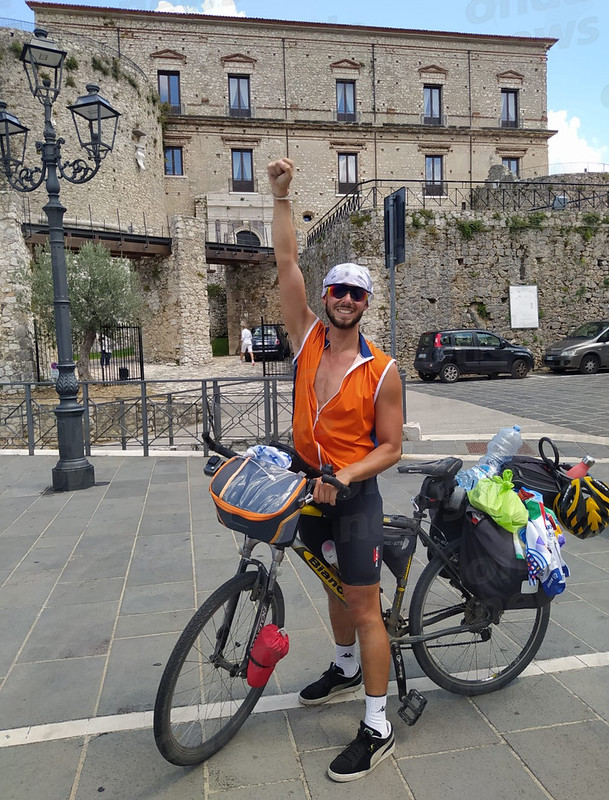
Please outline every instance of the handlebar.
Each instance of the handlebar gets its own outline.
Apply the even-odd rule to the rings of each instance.
[[[348,499],[351,495],[350,487],[339,481],[333,474],[332,467],[328,465],[320,470],[312,466],[303,460],[294,448],[274,439],[269,445],[288,454],[292,460],[290,471],[297,472],[301,472],[312,482],[316,479],[321,477],[322,482],[329,484],[337,488],[339,499]],[[222,456],[226,458],[230,458],[240,455],[237,452],[217,442],[211,437],[209,433],[204,433],[202,438],[210,449]]]
[[[207,433],[203,433],[202,437],[204,441],[210,449],[226,458],[231,458],[240,455],[235,451],[226,447],[217,442]]]
[[[351,495],[351,491],[350,487],[340,482],[334,475],[328,474],[323,474],[321,478],[322,483],[326,483],[331,485],[338,489],[338,499],[348,499]]]

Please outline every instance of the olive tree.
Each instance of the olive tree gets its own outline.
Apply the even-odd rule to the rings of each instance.
[[[123,324],[138,324],[144,315],[145,304],[138,278],[129,260],[124,258],[113,258],[107,248],[98,243],[87,243],[77,253],[66,251],[66,266],[71,316],[72,337],[78,357],[77,367],[80,380],[90,380],[89,361],[90,353],[97,333],[103,327],[112,327]],[[37,249],[32,265],[32,289],[31,296],[32,310],[47,332],[54,332],[53,284],[50,249],[46,246]]]

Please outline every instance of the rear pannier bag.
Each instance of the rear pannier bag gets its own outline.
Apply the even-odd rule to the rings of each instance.
[[[215,505],[219,521],[230,529],[270,544],[289,545],[294,539],[300,511],[306,492],[306,478],[282,468],[247,457],[237,456],[227,461],[212,478],[209,488]]]
[[[528,585],[527,565],[525,559],[516,559],[512,534],[497,524],[481,512],[469,506],[465,514],[459,562],[461,580],[466,588],[493,611],[522,608],[534,608],[547,604],[550,600],[540,585],[533,594],[522,593],[522,585]]]
[[[512,481],[516,490],[524,488],[536,491],[542,495],[544,504],[547,508],[553,508],[554,501],[558,494],[570,483],[570,479],[563,473],[551,467],[541,459],[533,457],[516,455],[509,461],[504,464],[503,468],[511,469],[513,474]]]

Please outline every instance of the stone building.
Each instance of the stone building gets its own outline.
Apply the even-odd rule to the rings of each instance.
[[[307,231],[360,181],[410,180],[421,198],[442,197],[458,182],[483,182],[494,164],[528,178],[547,174],[546,68],[547,53],[555,39],[434,32],[87,7],[30,1],[37,23],[72,51],[75,45],[83,73],[93,71],[108,99],[123,111],[115,153],[104,167],[104,177],[84,189],[66,187],[67,217],[77,208],[79,220],[107,225],[110,219],[184,238],[170,260],[141,258],[137,265],[149,288],[152,310],[163,322],[149,331],[147,352],[159,360],[204,361],[211,352],[199,343],[210,336],[204,281],[226,282],[227,320],[231,352],[236,347],[241,319],[254,325],[262,311],[270,319],[280,319],[274,270],[245,258],[216,269],[203,243],[235,247],[270,247],[271,201],[264,172],[268,160],[286,154],[295,160],[298,173],[293,194],[294,219],[303,241]],[[21,103],[20,80],[7,86],[9,102]],[[45,204],[41,192],[30,200],[34,214]],[[194,231],[199,231],[204,241],[195,242]]]
[[[137,63],[157,87],[164,106],[165,189],[167,214],[196,215],[198,198],[207,199],[207,240],[271,245],[269,227],[271,209],[264,170],[269,159],[289,154],[307,179],[300,182],[293,207],[297,224],[303,231],[358,182],[380,178],[418,179],[425,194],[442,194],[448,181],[484,181],[490,166],[499,163],[526,177],[547,174],[547,142],[546,57],[554,39],[434,32],[72,6],[29,1],[40,25],[104,42]]]

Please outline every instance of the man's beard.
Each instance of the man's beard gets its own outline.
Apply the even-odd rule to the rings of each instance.
[[[366,308],[362,308],[358,314],[357,310],[352,317],[346,318],[339,314],[337,314],[326,306],[326,314],[331,324],[335,327],[342,330],[349,330],[357,326]]]

